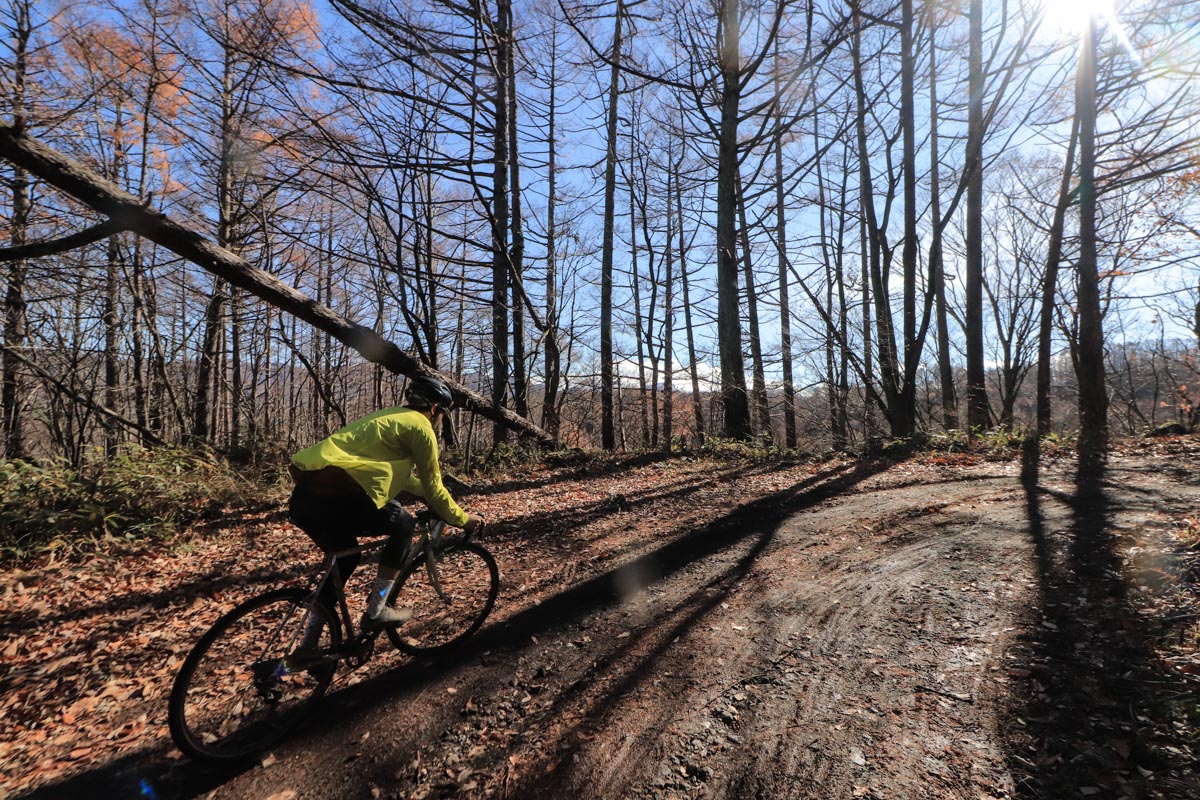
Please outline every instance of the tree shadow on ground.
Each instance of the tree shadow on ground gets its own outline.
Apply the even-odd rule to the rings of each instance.
[[[1172,700],[1189,693],[1188,685],[1154,659],[1152,635],[1130,600],[1114,516],[1121,509],[1102,463],[1076,470],[1073,495],[1065,497],[1041,485],[1038,444],[1032,442],[1023,453],[1022,474],[1041,601],[1015,654],[1025,663],[1011,672],[1023,688],[1013,699],[1008,729],[1008,761],[1020,798],[1060,798],[1090,796],[1109,798],[1196,797],[1196,784],[1183,781],[1166,754],[1157,733],[1169,728]],[[1057,509],[1043,502],[1045,497],[1057,504]]]
[[[680,502],[700,491],[722,483],[735,481],[748,475],[763,475],[767,472],[758,467],[750,471],[743,467],[731,466],[712,473],[686,475],[679,479],[663,483],[647,483],[641,489],[633,488],[597,499],[584,500],[576,504],[559,506],[551,510],[537,509],[525,515],[512,516],[499,523],[489,525],[486,536],[487,541],[503,542],[508,541],[530,542],[542,538],[555,538],[605,518],[620,513],[635,513],[653,505],[671,501]],[[849,469],[845,464],[819,472],[789,487],[790,492],[802,491],[808,486],[827,480],[832,476]],[[783,471],[789,467],[780,466],[771,471]]]
[[[620,701],[659,671],[656,665],[675,641],[689,632],[725,601],[773,541],[783,519],[762,522],[751,530],[753,537],[750,549],[727,569],[711,578],[674,606],[663,610],[639,626],[637,633],[609,652],[590,669],[588,678],[617,677],[606,690],[587,700],[579,723],[562,733],[556,741],[546,743],[548,769],[525,775],[525,780],[508,788],[511,796],[527,798],[562,798],[571,790],[576,753],[604,723],[610,712],[620,707]],[[548,724],[563,715],[594,681],[585,679],[576,682],[572,690],[562,693],[541,715]],[[678,709],[694,701],[685,693],[677,693],[673,707],[665,700],[657,706],[656,713],[660,719],[672,719]],[[652,633],[654,638],[644,652],[634,658],[626,657],[642,648]]]
[[[699,456],[693,453],[681,452],[651,451],[598,459],[594,454],[582,453],[552,454],[548,457],[549,473],[526,479],[512,479],[486,483],[472,484],[448,475],[445,481],[447,488],[457,497],[466,498],[483,497],[545,487],[565,481],[607,478],[624,474],[630,470],[677,461],[694,461],[698,458],[719,458],[711,455]],[[803,463],[813,463],[814,459],[796,456],[749,462],[742,458],[728,457],[726,462],[728,470],[747,475],[759,474],[788,469]]]
[[[484,628],[462,648],[432,665],[430,661],[409,661],[395,669],[330,694],[321,713],[295,739],[319,747],[320,742],[354,725],[363,712],[420,691],[428,682],[451,670],[463,668],[491,651],[519,651],[527,647],[532,637],[557,631],[603,608],[620,603],[628,589],[628,575],[635,574],[648,587],[696,562],[753,538],[752,547],[735,565],[692,595],[665,643],[684,632],[704,616],[751,566],[771,541],[779,525],[794,513],[847,491],[864,480],[893,466],[893,461],[874,461],[851,465],[840,465],[739,507],[713,523],[680,536],[624,564],[576,584],[530,608]],[[259,764],[258,759],[219,767],[192,761],[173,761],[169,753],[157,748],[136,753],[24,795],[25,800],[91,800],[95,798],[193,798],[211,791]],[[653,665],[666,644],[655,647],[621,678],[602,701],[591,705],[588,719],[602,715],[609,701],[631,690],[653,670]],[[603,663],[611,663],[636,645],[636,637],[613,647]],[[653,628],[657,620],[651,619],[644,627]]]
[[[557,454],[548,454],[547,458],[552,473],[528,479],[512,479],[477,485],[464,482],[455,477],[446,477],[446,487],[458,497],[481,497],[539,488],[566,480],[607,477],[623,473],[629,470],[687,457],[679,454],[670,454],[663,451],[651,451],[629,455],[600,459],[594,455],[582,452],[577,453]]]
[[[36,611],[25,611],[7,615],[0,624],[0,635],[14,635],[29,627],[55,625],[96,616],[111,615],[135,609],[152,608],[161,609],[176,603],[193,600],[199,596],[208,595],[230,588],[260,586],[266,588],[279,586],[283,582],[314,573],[313,562],[298,563],[285,567],[270,566],[239,573],[240,558],[230,558],[214,563],[210,570],[198,578],[157,591],[126,592],[112,596],[102,602],[69,606],[63,610],[44,615]]]

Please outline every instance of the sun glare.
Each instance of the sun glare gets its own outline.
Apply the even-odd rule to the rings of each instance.
[[[1046,32],[1053,34],[1066,32],[1077,33],[1082,32],[1090,14],[1100,18],[1112,18],[1114,11],[1114,3],[1110,0],[1043,0],[1042,15]]]

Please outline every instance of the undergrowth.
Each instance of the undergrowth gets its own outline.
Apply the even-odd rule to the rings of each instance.
[[[741,441],[712,437],[706,437],[698,452],[702,455],[723,460],[743,460],[758,462],[777,458],[781,453],[778,447],[773,444],[760,439],[748,441]]]
[[[935,452],[956,453],[969,452],[991,457],[1008,458],[1023,448],[1032,435],[1030,431],[1019,427],[1012,429],[999,428],[975,432],[973,436],[962,430],[954,430],[924,435],[921,442],[913,442],[921,449]],[[1070,434],[1050,433],[1039,441],[1039,449],[1045,455],[1056,455],[1066,452],[1073,452],[1075,445],[1074,436]]]
[[[251,484],[236,474],[225,462],[184,449],[161,448],[153,449],[130,449],[86,471],[74,469],[64,462],[32,463],[21,461],[0,462],[0,561],[14,562],[49,553],[69,554],[89,551],[116,540],[134,541],[167,538],[181,527],[193,521],[218,514],[227,504],[245,501],[251,492]]]

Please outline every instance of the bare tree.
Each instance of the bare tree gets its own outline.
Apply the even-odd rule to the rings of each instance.
[[[5,348],[0,357],[0,432],[4,439],[3,453],[6,458],[22,458],[26,456],[24,412],[25,386],[19,354],[28,337],[25,293],[26,267],[23,259],[15,259],[7,264],[4,301],[3,340]],[[20,128],[28,124],[29,107],[25,87],[29,76],[30,41],[33,34],[32,2],[28,0],[10,0],[6,8],[5,25],[8,36],[6,43],[12,59],[5,58],[3,79],[7,95],[5,104],[16,126]],[[19,248],[26,245],[31,203],[29,176],[19,165],[13,169],[9,182],[12,194],[9,239],[10,247]]]

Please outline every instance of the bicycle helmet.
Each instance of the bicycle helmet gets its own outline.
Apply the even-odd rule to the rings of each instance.
[[[453,397],[448,387],[440,380],[425,376],[419,376],[411,380],[405,392],[405,401],[409,407],[424,409],[437,405],[444,411],[450,411],[453,407]]]

